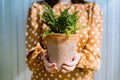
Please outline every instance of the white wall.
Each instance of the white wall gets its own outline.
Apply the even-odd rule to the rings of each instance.
[[[30,77],[31,73],[28,69],[25,63],[25,54],[26,56],[25,47],[25,33],[26,19],[28,8],[31,5],[32,1],[36,1],[34,0],[0,0],[0,80],[30,80]],[[120,22],[120,0],[96,0],[101,6],[103,10],[104,18],[103,38],[102,51],[101,49],[102,59],[102,65],[99,71],[96,72],[95,76],[95,80],[120,80],[120,68],[119,70],[120,64]],[[92,1],[94,0],[90,0],[88,1]]]

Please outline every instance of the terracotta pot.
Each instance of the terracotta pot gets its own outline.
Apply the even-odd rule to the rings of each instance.
[[[71,34],[73,35],[70,37],[67,35],[66,34],[54,33],[55,34],[51,34],[46,37],[45,38],[45,39],[47,43],[46,42],[47,46],[48,54],[50,62],[53,62],[57,64],[59,71],[61,68],[62,64],[66,61],[72,61],[73,56],[75,55],[76,45],[79,38],[79,33],[75,34]]]

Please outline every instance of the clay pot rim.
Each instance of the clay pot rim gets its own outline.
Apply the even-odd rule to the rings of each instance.
[[[44,39],[47,40],[48,39],[49,41],[49,38],[60,39],[67,39],[65,40],[72,39],[77,39],[74,37],[79,37],[79,33],[71,34],[73,35],[69,37],[67,34],[59,33],[51,33],[51,34],[45,37]]]

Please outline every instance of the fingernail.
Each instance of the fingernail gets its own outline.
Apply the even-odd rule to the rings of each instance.
[[[53,62],[53,66],[56,66],[55,62],[54,64]]]
[[[54,68],[57,70],[57,67]]]
[[[63,73],[66,73],[64,72],[66,71],[62,70]]]

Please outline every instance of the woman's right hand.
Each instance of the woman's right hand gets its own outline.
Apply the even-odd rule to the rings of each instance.
[[[58,69],[56,68],[58,68],[56,64],[57,63],[50,63],[48,59],[48,53],[46,51],[43,55],[44,63],[45,68],[48,72],[53,73],[59,72],[58,71]]]

